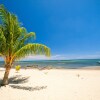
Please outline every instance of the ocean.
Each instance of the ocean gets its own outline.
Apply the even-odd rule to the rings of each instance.
[[[13,66],[20,65],[23,67],[31,66],[38,65],[40,67],[48,67],[48,66],[56,68],[61,68],[74,69],[86,67],[93,67],[98,66],[99,68],[100,64],[100,62],[99,64],[100,59],[79,59],[75,60],[44,60],[30,61],[19,61],[15,62]],[[0,67],[3,67],[4,66],[4,62],[2,61],[0,61]]]

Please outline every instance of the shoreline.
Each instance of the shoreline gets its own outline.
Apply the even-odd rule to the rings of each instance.
[[[57,67],[59,68],[55,67],[51,66],[53,67],[49,66],[45,67],[36,67],[32,66],[30,67],[21,67],[21,69],[31,69],[44,70],[49,70],[53,69],[64,70],[100,70],[100,66],[90,66],[86,67],[74,68],[69,68]],[[10,68],[13,69],[15,69],[15,67]],[[0,67],[0,68],[4,68],[5,67]]]

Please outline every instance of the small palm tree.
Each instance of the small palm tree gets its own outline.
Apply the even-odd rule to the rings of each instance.
[[[13,63],[14,63],[15,60],[18,60],[25,57],[26,56],[30,54],[36,54],[34,55],[40,54],[48,56],[50,56],[50,49],[46,46],[41,44],[35,43],[27,43],[27,41],[30,37],[32,37],[30,38],[35,37],[35,33],[33,32],[28,33],[26,29],[23,27],[21,27],[21,25],[18,20],[17,16],[16,16],[13,14],[7,11],[3,5],[0,5],[0,56],[4,58],[5,64],[5,72],[4,77],[2,83],[3,86],[8,84],[8,79],[9,73]]]

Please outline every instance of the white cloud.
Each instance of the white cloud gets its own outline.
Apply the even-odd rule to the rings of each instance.
[[[47,56],[37,55],[39,56],[29,55],[31,56],[27,56],[23,59],[21,60],[42,60],[51,59],[46,57]]]
[[[58,55],[53,55],[50,57],[48,57],[41,55],[36,56],[32,55],[27,56],[24,58],[20,60],[25,61],[38,60],[62,60],[75,59],[91,59],[100,58],[100,54],[96,53],[98,54],[90,55],[85,54],[87,55],[78,55],[72,54],[74,55],[70,54],[68,55],[64,55],[56,54]],[[2,57],[1,59],[0,57],[0,61],[3,61]]]
[[[0,57],[0,61],[4,61],[4,59]]]
[[[31,55],[24,58],[23,60],[62,60],[75,59],[91,59],[100,58],[100,55],[61,55],[57,54],[59,55],[53,55],[49,58],[45,56],[40,56],[42,55],[38,56],[33,56]]]
[[[68,59],[66,56],[62,55],[52,55],[51,57],[47,57],[42,55],[35,56],[29,55],[31,56],[28,56],[21,60],[61,60]]]
[[[32,55],[31,55],[29,56],[28,56],[21,60],[24,61],[28,60],[26,61],[31,60],[58,60],[65,59],[67,58],[62,55],[54,55],[50,57],[48,57],[41,55],[36,56]]]

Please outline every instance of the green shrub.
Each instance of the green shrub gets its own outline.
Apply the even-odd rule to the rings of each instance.
[[[18,64],[15,68],[17,72],[20,70],[21,66],[19,65]]]

